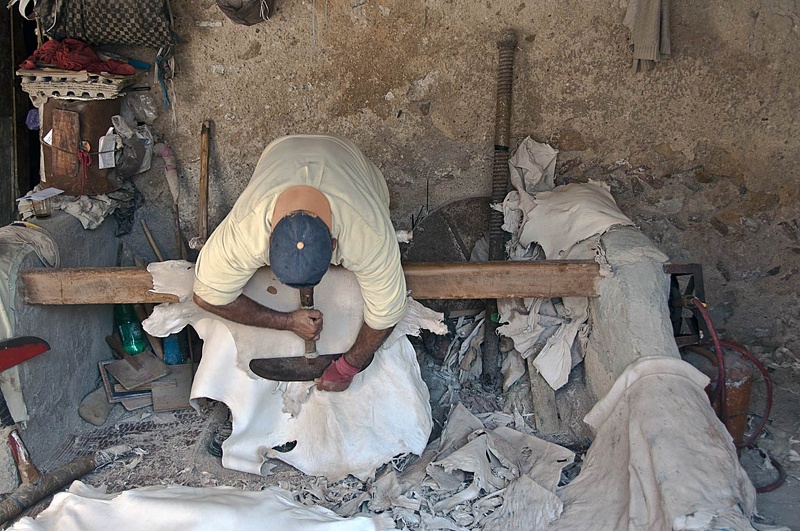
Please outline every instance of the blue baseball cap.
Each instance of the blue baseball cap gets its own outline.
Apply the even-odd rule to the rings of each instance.
[[[333,249],[331,231],[322,219],[310,213],[297,211],[282,217],[274,227],[270,239],[270,267],[281,283],[297,289],[317,286],[329,267]]]

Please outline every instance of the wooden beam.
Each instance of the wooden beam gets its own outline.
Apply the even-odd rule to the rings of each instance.
[[[177,302],[179,298],[170,294],[158,294],[149,292],[153,286],[152,276],[146,269],[133,267],[129,268],[97,268],[29,269],[20,273],[19,278],[21,282],[19,292],[23,301],[29,304],[64,305],[85,304],[150,303]]]
[[[534,262],[485,262],[413,263],[403,264],[408,287],[416,299],[473,299],[527,297],[598,296],[599,266],[591,261],[538,261]],[[151,293],[152,278],[145,268],[103,268],[30,269],[20,273],[20,293],[23,301],[29,304],[65,305],[80,304],[152,303],[177,302],[175,295]]]
[[[530,262],[507,261],[499,262],[408,263],[403,265],[408,287],[416,299],[473,299],[584,296],[597,296],[600,276],[598,263],[590,261],[536,261]]]

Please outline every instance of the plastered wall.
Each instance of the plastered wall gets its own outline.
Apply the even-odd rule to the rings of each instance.
[[[264,146],[278,135],[306,132],[329,132],[352,137],[385,173],[391,191],[395,225],[408,229],[411,214],[465,197],[489,194],[494,127],[496,42],[505,27],[518,31],[511,136],[550,142],[561,151],[558,169],[560,183],[597,179],[609,182],[623,210],[674,260],[703,263],[711,311],[725,335],[754,344],[798,348],[798,273],[800,269],[798,95],[800,36],[795,2],[774,0],[672,2],[672,57],[649,72],[632,74],[624,1],[311,0],[279,0],[272,20],[249,28],[232,24],[211,1],[172,0],[177,30],[186,42],[176,48],[175,115],[163,110],[155,128],[175,149],[180,164],[182,224],[188,238],[195,235],[201,121],[213,119],[210,226],[216,226],[244,188]],[[137,177],[151,185],[146,193],[149,203],[168,205],[171,198],[162,179]]]

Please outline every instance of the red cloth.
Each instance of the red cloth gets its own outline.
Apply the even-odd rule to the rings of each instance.
[[[344,355],[333,361],[325,370],[322,376],[322,380],[339,383],[344,382],[350,383],[358,372],[361,370],[353,366],[346,361]]]
[[[131,75],[136,73],[135,68],[128,64],[115,60],[101,61],[90,46],[76,39],[66,38],[61,41],[51,40],[45,43],[20,65],[21,68],[30,70],[38,68],[37,63],[51,65],[64,70],[79,71],[85,70],[91,73],[98,73],[105,72],[122,75]]]

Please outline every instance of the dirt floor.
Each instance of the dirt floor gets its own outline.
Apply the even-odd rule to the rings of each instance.
[[[303,503],[323,506],[336,511],[357,492],[371,492],[372,481],[359,481],[351,476],[339,482],[329,483],[322,478],[310,477],[277,460],[267,460],[272,467],[270,474],[263,477],[222,468],[220,458],[208,453],[209,443],[227,418],[228,410],[224,404],[211,401],[203,405],[200,413],[190,410],[154,413],[149,406],[130,413],[117,404],[105,424],[95,427],[89,425],[70,436],[50,460],[39,467],[44,471],[50,471],[78,457],[119,444],[132,446],[138,454],[113,463],[81,479],[84,483],[116,492],[145,486],[175,484],[195,487],[230,486],[257,491],[273,485],[292,491]],[[787,527],[800,530],[800,508],[794,503],[800,490],[800,460],[790,451],[800,436],[796,415],[789,407],[797,405],[797,395],[785,392],[791,378],[774,378],[776,390],[776,409],[758,446],[767,450],[786,467],[787,482],[775,491],[759,495],[757,522]],[[512,413],[519,404],[520,388],[502,397],[483,391],[475,381],[468,381],[453,394],[443,397],[452,378],[429,354],[423,364],[423,377],[430,387],[435,426],[431,439],[438,437],[453,403],[460,402],[479,417],[498,411]],[[755,484],[765,485],[775,481],[777,471],[765,461],[765,455],[749,450],[742,461]],[[580,459],[588,447],[568,436],[555,435],[545,439],[569,447],[578,454],[577,464],[564,471],[561,484],[573,480],[580,470]],[[800,367],[793,359],[780,354],[777,363],[774,353],[758,353],[766,364],[787,363],[795,365],[786,372],[796,377]],[[27,515],[34,516],[49,505],[49,498],[35,506]],[[757,385],[753,405],[761,405],[764,397]],[[424,526],[409,525],[406,529],[429,529]],[[407,522],[397,519],[400,529]],[[469,524],[468,529],[480,529]],[[418,348],[422,342],[414,341]]]
[[[764,432],[757,442],[758,447],[766,450],[785,468],[786,482],[782,487],[770,492],[758,494],[758,511],[768,523],[777,523],[787,526],[791,529],[800,529],[800,507],[796,502],[800,493],[800,411],[800,393],[797,388],[797,383],[800,378],[800,357],[784,349],[768,351],[755,350],[754,352],[770,371],[773,385],[775,402],[768,422]],[[748,473],[756,485],[765,485],[775,480],[776,474],[775,468],[764,462],[762,454],[758,467],[746,466]],[[751,412],[758,412],[765,402],[764,384],[759,383],[754,386],[754,396],[751,402]],[[743,459],[743,463],[749,462]]]
[[[279,486],[292,492],[302,502],[309,505],[320,505],[338,512],[345,499],[341,493],[370,492],[373,480],[361,481],[351,476],[335,483],[309,476],[278,460],[266,460],[264,477],[222,468],[221,459],[208,451],[215,433],[225,424],[229,409],[222,403],[210,401],[203,403],[200,413],[190,410],[154,413],[151,406],[128,412],[120,405],[115,406],[105,424],[96,427],[88,425],[70,436],[50,460],[39,467],[44,471],[51,471],[79,457],[118,445],[126,445],[135,449],[133,454],[97,470],[81,479],[89,485],[105,488],[111,493],[152,485],[182,485],[196,487],[230,486],[256,491],[271,486]],[[481,416],[502,410],[502,400],[496,395],[467,385],[444,401],[435,403],[436,427],[431,439],[438,437],[452,405],[460,401],[475,414]],[[50,504],[48,499],[42,501],[24,515],[35,516]],[[432,372],[440,371],[435,363],[428,363],[427,379],[434,386]],[[411,525],[408,529],[428,529]]]

